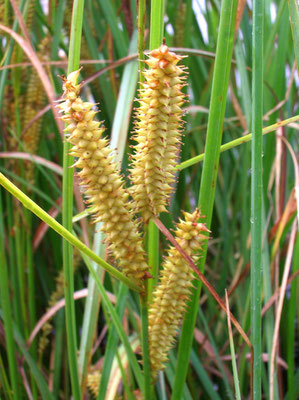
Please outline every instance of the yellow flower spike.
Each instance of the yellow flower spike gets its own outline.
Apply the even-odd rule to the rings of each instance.
[[[67,140],[73,145],[70,154],[78,158],[75,165],[81,169],[78,175],[88,197],[87,202],[95,207],[95,222],[103,222],[102,229],[106,235],[106,241],[120,269],[130,278],[141,284],[140,280],[147,277],[148,266],[146,262],[146,255],[143,249],[142,239],[138,231],[138,222],[134,218],[131,208],[131,204],[128,200],[128,195],[125,190],[123,180],[113,159],[112,151],[108,146],[108,141],[102,137],[104,126],[93,118],[96,112],[92,110],[94,104],[84,101],[78,96],[80,91],[80,84],[76,84],[80,70],[71,73],[67,78],[63,78],[64,100],[59,106],[64,114],[62,118],[68,125],[65,130],[68,135]]]
[[[136,151],[132,158],[133,166],[131,172],[131,178],[133,185],[131,191],[136,211],[141,213],[145,222],[165,211],[168,204],[175,180],[175,168],[179,151],[183,111],[181,107],[185,101],[181,90],[185,81],[184,68],[176,65],[183,57],[169,51],[168,47],[164,44],[160,48],[152,51],[149,59],[144,62],[151,68],[144,72],[145,80],[140,91],[139,101],[140,105],[136,112],[137,120],[135,128]]]
[[[163,263],[163,267],[159,283],[153,291],[152,302],[149,308],[149,349],[151,364],[151,371],[153,379],[155,379],[158,371],[162,370],[167,359],[167,354],[174,344],[177,331],[182,320],[186,308],[186,304],[190,296],[190,291],[194,277],[192,269],[175,247],[171,246]],[[197,208],[192,214],[184,212],[184,220],[180,220],[177,226],[175,234],[175,239],[187,255],[191,257],[195,251],[200,251],[202,242],[208,238],[203,234],[209,232],[204,224],[197,222],[200,217],[200,213]],[[193,256],[193,261],[197,260],[198,256]]]

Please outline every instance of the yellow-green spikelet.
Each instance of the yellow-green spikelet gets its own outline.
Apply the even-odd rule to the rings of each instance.
[[[87,386],[93,397],[93,398],[97,398],[99,390],[99,384],[101,377],[101,373],[100,371],[96,371],[87,375]]]
[[[88,198],[88,203],[92,205],[95,216],[95,222],[103,222],[102,229],[105,233],[108,245],[121,270],[130,278],[138,280],[146,277],[148,268],[141,238],[138,229],[138,222],[134,219],[129,200],[129,196],[124,187],[123,180],[113,159],[107,139],[101,137],[104,131],[103,126],[93,118],[96,112],[91,109],[95,105],[84,101],[79,97],[80,85],[75,84],[80,71],[75,71],[68,76],[64,83],[64,96],[65,100],[60,106],[64,113],[63,119],[68,125],[65,131],[69,133],[68,141],[73,145],[71,154],[79,159],[74,165],[81,169],[79,176]]]
[[[160,48],[152,51],[149,58],[145,62],[150,68],[144,71],[145,81],[142,85],[139,98],[140,106],[137,110],[137,121],[135,127],[136,152],[133,156],[133,166],[131,172],[131,179],[133,183],[132,194],[136,211],[141,213],[145,222],[165,211],[168,204],[175,180],[175,168],[179,151],[182,121],[182,106],[184,102],[184,95],[181,90],[185,81],[184,69],[176,64],[183,58],[170,51],[164,43]]]
[[[164,261],[160,280],[153,292],[152,302],[149,308],[149,349],[151,364],[151,369],[152,377],[155,378],[158,371],[162,370],[167,359],[167,355],[174,343],[176,334],[184,314],[186,307],[186,303],[189,298],[191,288],[194,277],[192,269],[189,265],[182,257],[178,250],[173,245],[168,251],[167,256]],[[206,233],[208,231],[205,225],[197,222],[200,217],[199,209],[196,209],[192,214],[184,212],[184,220],[179,221],[175,234],[176,241],[188,256],[201,249],[202,242],[207,239]],[[194,262],[197,256],[193,256]]]

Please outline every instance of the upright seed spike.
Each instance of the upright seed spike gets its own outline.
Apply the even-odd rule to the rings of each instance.
[[[137,142],[136,151],[133,156],[131,174],[132,186],[132,195],[136,211],[141,213],[145,222],[158,215],[161,211],[165,211],[171,195],[175,181],[175,171],[172,166],[168,161],[169,159],[176,160],[179,151],[183,110],[181,109],[185,96],[181,90],[183,85],[182,80],[183,68],[176,65],[182,58],[169,50],[164,41],[160,48],[153,50],[146,63],[150,68],[144,72],[145,80],[139,93],[139,101],[140,105],[137,111],[137,121],[135,125],[134,138]],[[146,179],[147,174],[151,176],[153,181],[158,180],[162,182],[158,189]],[[159,166],[159,174],[151,172],[156,171]],[[158,137],[162,140],[152,140]]]

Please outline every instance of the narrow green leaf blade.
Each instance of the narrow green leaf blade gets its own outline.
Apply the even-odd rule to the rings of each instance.
[[[212,88],[205,154],[199,198],[199,204],[202,214],[206,216],[206,223],[209,229],[211,223],[219,159],[223,122],[224,118],[229,77],[232,55],[236,11],[238,1],[224,0],[222,2],[217,46]],[[188,369],[190,353],[193,339],[193,332],[196,318],[201,287],[200,281],[196,281],[191,304],[188,312],[184,320],[182,330],[177,362],[175,382],[172,395],[172,400],[179,400],[182,398],[183,388]],[[205,263],[207,249],[207,242],[203,249],[202,257],[200,261],[200,268],[203,272]]]
[[[297,72],[299,69],[299,5],[298,1],[294,0],[288,0],[289,7],[289,11],[291,24],[293,40],[297,66]]]

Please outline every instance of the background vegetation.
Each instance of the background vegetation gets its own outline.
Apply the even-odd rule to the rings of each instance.
[[[299,12],[296,0],[234,1],[140,1],[120,0],[73,1],[66,0],[32,1],[2,0],[0,4],[1,56],[0,79],[0,172],[1,184],[0,201],[0,282],[1,298],[0,321],[0,391],[2,399],[106,398],[209,399],[244,398],[297,399],[299,395],[298,344],[298,291],[299,241],[297,233],[298,209],[296,198],[299,189],[298,156],[298,94]],[[142,49],[152,49],[159,46],[164,35],[167,45],[188,56],[184,61],[189,70],[184,136],[176,188],[169,207],[170,213],[161,215],[161,221],[170,230],[182,210],[191,211],[199,204],[211,231],[207,254],[203,253],[199,266],[215,293],[197,280],[187,316],[183,324],[178,346],[173,349],[167,366],[150,394],[146,359],[141,367],[140,332],[146,328],[146,319],[136,293],[98,266],[108,267],[102,259],[114,264],[102,243],[102,235],[89,217],[76,180],[72,190],[72,160],[68,155],[69,148],[63,141],[63,127],[53,101],[62,94],[60,75],[83,66],[81,75],[84,82],[83,97],[100,104],[99,120],[103,120],[124,175],[128,175],[134,102],[137,92]],[[151,220],[145,239],[154,277],[168,241]],[[219,306],[220,299],[225,303],[226,288],[229,308],[250,340],[255,354],[253,372],[250,347],[234,326],[228,327],[227,315]],[[49,215],[64,225],[73,236],[49,219]],[[61,235],[73,242],[75,250],[65,240],[62,247]],[[218,164],[220,143],[225,145]],[[246,135],[253,131],[254,142]],[[50,215],[42,214],[37,204]],[[18,193],[11,182],[23,191]],[[149,280],[149,293],[154,282]]]

